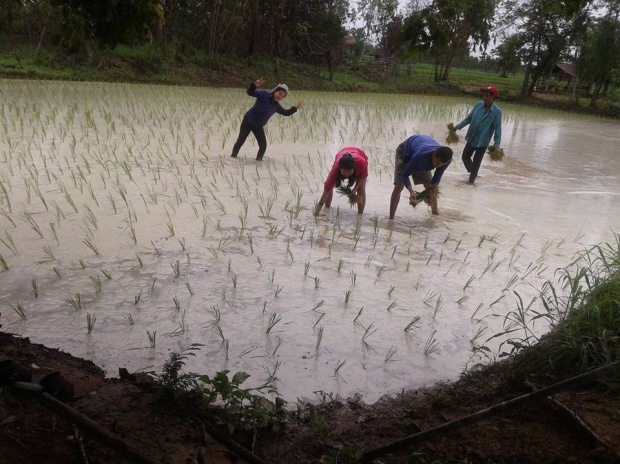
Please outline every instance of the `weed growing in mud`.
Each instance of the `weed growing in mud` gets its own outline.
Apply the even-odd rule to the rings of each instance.
[[[210,421],[215,417],[217,424],[226,426],[230,433],[239,428],[254,430],[268,426],[273,432],[278,432],[283,424],[288,420],[288,413],[285,408],[286,402],[277,395],[274,403],[272,403],[251,391],[277,394],[277,391],[267,384],[251,389],[245,389],[240,387],[250,376],[244,372],[238,372],[230,378],[228,369],[218,372],[213,376],[182,372],[189,357],[194,355],[204,345],[194,344],[179,353],[172,352],[163,367],[161,375],[154,375],[161,400],[174,400],[180,408],[186,408]],[[205,407],[208,411],[204,415]]]

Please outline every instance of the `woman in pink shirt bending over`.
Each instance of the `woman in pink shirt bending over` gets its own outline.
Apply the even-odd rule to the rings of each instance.
[[[345,147],[336,155],[334,164],[324,184],[324,191],[315,209],[314,214],[318,215],[323,206],[330,208],[333,197],[333,188],[345,185],[344,181],[347,180],[347,184],[351,189],[351,193],[357,195],[358,199],[357,206],[359,215],[363,213],[365,205],[365,187],[368,175],[368,159],[364,151],[359,148],[353,147]]]

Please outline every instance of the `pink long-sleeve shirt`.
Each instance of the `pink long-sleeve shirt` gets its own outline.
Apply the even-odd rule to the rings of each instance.
[[[346,147],[337,153],[333,167],[332,167],[324,184],[324,189],[327,190],[334,189],[339,168],[338,165],[340,158],[347,153],[351,154],[353,158],[355,166],[356,183],[368,177],[368,159],[364,151],[356,147]]]

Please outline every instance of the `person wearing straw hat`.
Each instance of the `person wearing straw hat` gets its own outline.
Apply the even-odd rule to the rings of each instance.
[[[239,134],[237,140],[232,149],[231,157],[236,158],[251,131],[257,140],[259,148],[256,158],[257,161],[262,161],[267,148],[267,141],[264,128],[270,118],[276,113],[286,116],[290,116],[303,108],[303,102],[301,101],[295,106],[285,109],[279,103],[288,96],[289,90],[287,85],[280,83],[270,91],[263,90],[259,89],[265,81],[262,77],[250,84],[247,90],[248,95],[257,98],[254,106],[249,110],[245,114],[241,124]]]
[[[318,215],[323,206],[330,208],[333,197],[333,189],[345,186],[344,181],[347,180],[346,187],[348,199],[351,205],[357,204],[358,214],[363,214],[365,206],[366,198],[365,188],[368,175],[368,160],[367,156],[362,149],[355,147],[345,147],[336,154],[335,160],[326,180],[325,179],[323,193],[316,206],[314,211],[314,215]]]
[[[389,219],[394,219],[395,213],[399,203],[402,190],[406,187],[410,194],[409,203],[414,206],[417,204],[416,194],[409,178],[411,176],[415,185],[423,184],[426,189],[437,189],[444,172],[452,160],[453,152],[451,148],[440,144],[430,136],[422,135],[413,135],[408,138],[396,148],[394,186],[391,196]],[[428,201],[433,215],[439,214],[436,194],[431,194]]]
[[[480,89],[482,96],[482,100],[476,103],[466,118],[453,127],[457,130],[469,125],[465,138],[466,144],[462,153],[462,160],[469,175],[468,184],[474,184],[485,152],[489,144],[492,137],[494,137],[494,148],[499,149],[501,141],[501,131],[502,113],[499,107],[494,103],[495,99],[499,97],[499,93],[496,87],[490,86]]]

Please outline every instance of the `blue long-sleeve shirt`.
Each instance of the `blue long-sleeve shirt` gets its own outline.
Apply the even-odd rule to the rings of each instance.
[[[405,140],[403,152],[403,162],[405,166],[400,173],[402,182],[407,189],[411,186],[409,176],[416,172],[421,172],[432,171],[434,168],[432,160],[432,155],[441,145],[430,136],[420,135],[414,135]],[[444,172],[450,163],[436,169],[431,181],[431,185],[438,185]]]
[[[469,125],[465,138],[473,148],[479,148],[488,146],[493,135],[494,135],[494,147],[499,149],[501,141],[501,122],[502,116],[500,108],[493,103],[487,112],[485,110],[483,101],[479,101],[474,106],[466,118],[455,126],[457,130]]]
[[[255,127],[261,127],[265,126],[270,118],[276,113],[286,116],[290,116],[296,112],[297,108],[294,106],[288,109],[284,109],[277,101],[273,100],[273,97],[271,93],[265,90],[257,89],[255,84],[251,83],[247,90],[247,94],[257,99],[253,107],[246,112],[245,116],[251,125]]]

